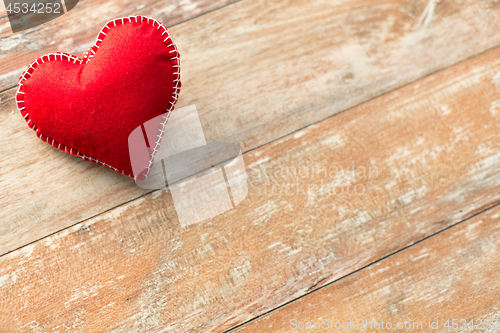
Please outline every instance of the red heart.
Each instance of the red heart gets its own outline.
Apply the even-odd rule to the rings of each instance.
[[[108,167],[120,173],[134,177],[129,156],[128,137],[133,130],[148,120],[164,114],[159,128],[156,142],[150,142],[150,152],[144,156],[149,160],[144,164],[151,166],[168,118],[177,100],[181,84],[179,54],[166,28],[156,20],[141,16],[132,16],[111,21],[103,27],[94,46],[81,58],[65,53],[55,53],[44,55],[33,62],[19,79],[19,87],[16,97],[19,110],[26,121],[40,139],[65,152]]]

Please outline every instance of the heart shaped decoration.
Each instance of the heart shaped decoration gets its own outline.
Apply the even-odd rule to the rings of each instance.
[[[102,29],[98,35],[96,43],[81,58],[65,53],[51,53],[38,58],[25,70],[19,80],[19,87],[16,97],[18,107],[22,116],[40,139],[65,152],[105,166],[130,177],[147,176],[161,141],[168,118],[174,108],[181,87],[179,53],[166,28],[159,21],[143,16],[131,16],[110,21]],[[143,175],[134,175],[131,166],[128,137],[132,131],[145,122],[162,114],[156,142],[149,142],[149,154],[145,154],[147,169]]]

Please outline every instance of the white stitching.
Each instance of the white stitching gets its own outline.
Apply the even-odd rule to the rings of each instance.
[[[166,125],[177,100],[180,88],[180,71],[172,73],[178,78],[172,81],[175,82],[172,96],[173,102],[169,102],[170,106],[163,115],[163,120],[155,143],[155,147],[152,152],[148,163],[147,172],[134,177],[130,172],[127,176],[137,179],[138,177],[143,175],[147,177],[149,173],[163,136]],[[51,56],[55,56],[53,60],[57,60],[57,56],[60,55],[62,61],[65,56],[69,61],[75,57],[74,64],[77,60],[81,65],[85,60],[69,54],[57,52],[44,55],[35,60],[22,74],[18,82],[19,86],[16,95],[17,100],[17,94],[26,94],[21,89],[23,86],[23,82],[27,80],[26,75],[32,76],[32,72],[30,72],[30,67],[34,71],[37,66],[33,67],[35,63],[38,65],[38,59],[44,63],[44,57],[47,57],[47,61],[51,61]],[[120,171],[116,168],[94,158],[85,155],[75,149],[77,156],[84,160],[88,160],[107,167],[119,173]],[[107,23],[101,30],[94,45],[99,49],[99,43],[104,41],[98,38],[101,33],[107,36],[103,29],[112,29],[108,26],[112,21],[116,28],[116,20],[121,20],[124,25],[124,19],[128,19],[130,24],[132,16],[114,20]],[[171,38],[166,28],[156,20],[151,18],[153,27],[156,22],[158,25],[157,31],[161,28],[165,29],[161,36],[167,33],[167,37],[164,42]],[[29,112],[23,116],[29,126],[38,133],[36,129],[36,125],[29,125],[33,121],[29,117]],[[24,103],[24,99],[17,102],[20,113],[21,111],[25,110],[25,106],[18,105]],[[168,53],[178,52],[173,42],[166,47],[175,47]],[[177,53],[175,57],[169,60],[179,62],[179,55]],[[142,18],[140,19],[143,24],[144,16],[138,16],[134,16],[136,23],[138,17]],[[89,55],[86,61],[87,64],[94,55]],[[150,23],[150,18],[146,17],[148,25]],[[61,143],[58,143],[58,149],[61,150]],[[66,154],[68,146],[64,145]],[[51,138],[46,137],[45,143]],[[94,54],[93,46],[90,50]],[[173,65],[173,67],[180,67],[180,65]],[[54,146],[54,139],[52,139],[52,145]],[[40,138],[44,137],[40,132]],[[125,175],[124,170],[121,173]],[[71,152],[74,150],[71,147]]]

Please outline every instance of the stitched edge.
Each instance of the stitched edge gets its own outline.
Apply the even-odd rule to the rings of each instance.
[[[32,76],[33,72],[39,64],[48,61],[66,60],[81,64],[88,64],[94,56],[109,31],[118,24],[132,23],[132,19],[137,23],[144,23],[151,24],[154,28],[157,24],[157,30],[162,30],[161,38],[165,37],[164,42],[170,50],[169,53],[174,55],[170,60],[175,71],[173,81],[174,85],[170,105],[163,115],[163,121],[160,125],[159,132],[155,143],[155,147],[150,154],[150,159],[148,163],[147,171],[134,177],[130,172],[127,176],[137,179],[140,176],[148,177],[157,152],[164,134],[165,127],[177,101],[180,89],[180,56],[177,48],[167,30],[165,26],[155,19],[139,15],[114,19],[108,22],[101,30],[98,35],[95,43],[89,50],[84,53],[83,59],[70,54],[62,52],[49,53],[38,58],[30,64],[22,74],[18,81],[19,86],[16,95],[16,101],[18,109],[30,128],[34,130],[39,138],[43,141],[62,151],[80,158],[86,160],[105,166],[117,172],[125,175],[124,170],[121,171],[114,167],[96,159],[85,155],[75,149],[62,144],[48,137],[43,135],[30,118],[29,114],[24,105],[24,98],[23,83]],[[114,26],[110,27],[111,23]]]

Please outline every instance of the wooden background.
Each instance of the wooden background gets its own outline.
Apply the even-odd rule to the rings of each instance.
[[[305,322],[325,318],[336,320],[363,318],[388,321],[447,319],[491,319],[500,317],[497,252],[499,248],[500,147],[500,1],[309,0],[239,1],[138,1],[84,0],[67,14],[40,27],[12,34],[5,14],[0,15],[0,319],[0,332],[205,332],[240,331],[289,332],[291,319]],[[79,55],[94,43],[96,34],[109,19],[133,14],[148,15],[166,24],[181,53],[183,86],[177,108],[195,103],[208,141],[235,141],[242,149],[248,174],[249,196],[234,209],[202,223],[180,227],[168,188],[152,192],[138,188],[133,181],[112,171],[57,151],[37,138],[18,113],[14,100],[16,80],[23,69],[37,56],[59,50]]]

